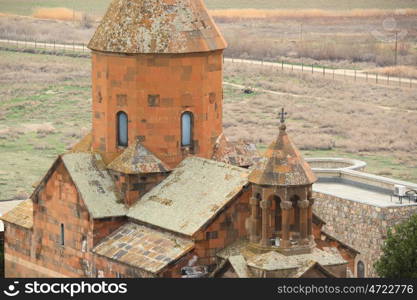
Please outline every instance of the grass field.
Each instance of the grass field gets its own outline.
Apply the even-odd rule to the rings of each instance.
[[[347,1],[333,0],[311,0],[309,1],[301,0],[207,0],[206,3],[209,9],[245,9],[249,8],[264,9],[288,9],[292,10],[307,9],[341,10],[358,9],[389,9],[412,8],[417,8],[417,2],[414,0],[354,0]],[[0,12],[22,15],[32,15],[35,8],[64,7],[95,15],[102,15],[106,9],[111,0],[0,0]]]
[[[243,94],[241,90],[225,85],[224,125],[226,134],[232,139],[247,139],[257,143],[261,150],[277,135],[277,110],[284,105],[289,112],[288,128],[292,138],[307,156],[345,156],[358,158],[369,162],[369,172],[417,182],[417,165],[415,159],[417,152],[417,96],[415,92],[402,89],[328,81],[318,77],[305,76],[276,72],[266,69],[225,64],[225,81],[280,91],[288,95],[275,96],[265,93]],[[90,59],[0,51],[0,68],[3,73],[0,79],[0,154],[0,200],[26,197],[32,189],[31,185],[40,179],[57,155],[63,152],[90,130],[91,102]]]

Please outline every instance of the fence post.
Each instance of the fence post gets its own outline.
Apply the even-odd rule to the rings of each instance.
[[[284,70],[284,61],[282,61],[282,70]]]
[[[314,65],[311,65],[312,69],[312,74],[314,74]]]
[[[37,48],[37,43],[36,39],[34,40],[35,46],[35,51]]]
[[[294,64],[291,64],[291,70],[293,73],[294,69]]]
[[[75,52],[75,48],[74,39],[73,42],[73,52]]]
[[[387,84],[389,87],[389,81],[390,83],[389,78],[390,80],[390,76],[388,73],[387,76]]]
[[[325,67],[323,67],[323,77],[325,77]]]
[[[56,47],[56,43],[54,39],[53,43],[54,47],[53,45],[54,49],[53,47],[55,53]]]
[[[302,63],[302,72],[303,74],[304,66],[303,61]]]
[[[333,81],[335,78],[335,69],[333,69]]]
[[[354,73],[354,78],[356,82],[357,79],[357,72],[355,68]]]
[[[376,73],[376,82],[378,85],[378,73]]]
[[[368,72],[366,72],[366,82],[368,82]]]
[[[410,89],[412,86],[412,79],[410,77],[409,81],[410,79]]]
[[[402,79],[400,75],[399,80],[399,85],[401,88],[401,79]]]

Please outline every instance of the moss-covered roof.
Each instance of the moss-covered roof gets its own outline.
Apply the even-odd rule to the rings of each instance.
[[[123,201],[119,200],[113,180],[106,169],[104,164],[101,160],[101,156],[98,154],[80,153],[70,153],[62,156],[61,158],[84,202],[89,212],[93,218],[103,218],[115,216],[123,216],[126,214],[126,210]]]
[[[127,223],[107,237],[92,250],[98,254],[147,271],[155,274],[159,272],[168,265],[193,249],[194,245],[193,241],[176,236],[175,235],[132,223]]]
[[[315,182],[317,179],[307,162],[306,163],[301,154],[291,140],[287,133],[285,124],[281,124],[278,138],[271,144],[262,156],[259,162],[254,166],[250,175],[249,176],[249,181],[256,184],[274,186],[288,186],[309,185]]]
[[[107,168],[112,170],[126,174],[139,174],[160,173],[169,172],[170,168],[164,163],[149,151],[138,141],[136,143],[132,143],[127,149],[107,166]]]
[[[203,0],[113,0],[88,46],[92,50],[117,53],[127,53],[131,54],[144,53],[164,53],[169,54],[203,52],[226,49],[226,43],[206,8]]]
[[[244,141],[231,142],[226,138],[224,134],[221,134],[217,140],[214,148],[214,152],[212,158],[214,160],[222,162],[241,167],[249,167],[256,163],[259,160],[260,156],[255,144],[248,143]]]
[[[154,225],[175,232],[190,236],[194,234],[212,218],[248,184],[247,177],[247,170],[222,163],[195,157],[189,157],[182,162],[166,179],[148,193],[134,206],[129,211],[128,216],[139,221]]]
[[[33,224],[33,204],[31,199],[26,200],[22,201],[13,208],[5,213],[4,215],[0,216],[0,220],[20,226],[28,229],[32,228]]]

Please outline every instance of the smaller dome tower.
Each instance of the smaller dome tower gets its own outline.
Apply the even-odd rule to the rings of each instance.
[[[315,244],[312,234],[312,206],[314,202],[312,195],[312,184],[317,180],[309,165],[304,160],[299,151],[291,140],[286,131],[285,118],[286,114],[282,108],[280,131],[277,139],[267,149],[260,160],[254,167],[249,176],[249,180],[252,184],[252,196],[250,200],[251,210],[251,215],[249,219],[250,245],[258,249],[268,251],[272,248],[287,255],[294,254],[310,253]]]

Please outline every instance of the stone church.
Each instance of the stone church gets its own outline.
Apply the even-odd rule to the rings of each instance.
[[[92,131],[69,151],[59,156],[29,198],[1,218],[5,224],[5,273],[7,277],[295,277],[347,277],[352,272],[351,265],[357,252],[337,240],[324,238],[321,229],[323,222],[313,212],[314,200],[312,190],[316,177],[287,134],[284,110],[280,113],[281,119],[277,124],[277,136],[262,156],[254,145],[241,142],[230,142],[223,133],[223,53],[226,43],[201,0],[113,0],[89,45],[92,61]]]

